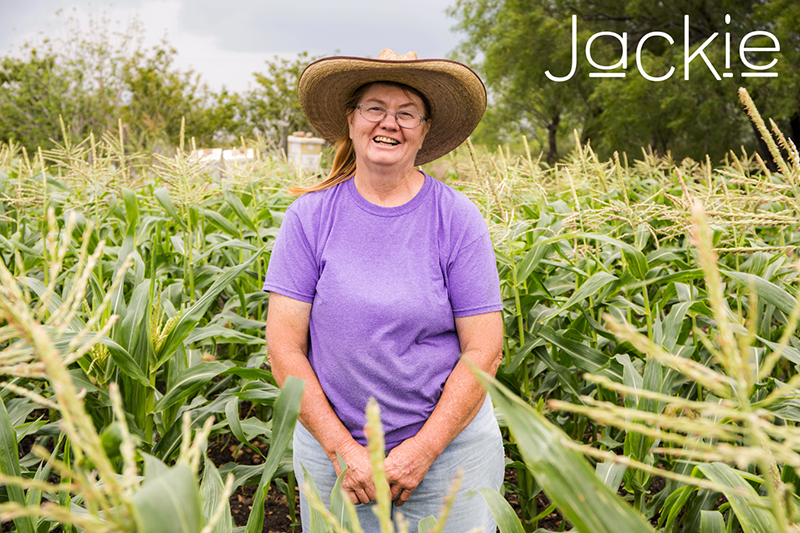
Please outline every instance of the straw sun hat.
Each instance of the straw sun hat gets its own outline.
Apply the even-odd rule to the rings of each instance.
[[[298,83],[298,98],[309,122],[324,139],[333,143],[348,135],[346,101],[359,87],[372,82],[388,81],[401,83],[414,88],[426,97],[430,106],[430,129],[414,163],[420,165],[437,159],[460,145],[478,125],[486,108],[486,90],[478,75],[461,63],[443,59],[418,59],[414,52],[401,56],[386,48],[374,59],[340,56],[324,58],[311,63],[302,73]]]

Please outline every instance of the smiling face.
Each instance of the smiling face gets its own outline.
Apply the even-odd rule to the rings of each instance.
[[[365,90],[357,104],[374,104],[390,111],[380,122],[370,122],[363,117],[356,108],[348,114],[349,135],[353,143],[358,168],[368,169],[372,166],[396,168],[398,172],[407,172],[413,169],[416,154],[421,147],[429,127],[429,120],[414,128],[404,128],[399,126],[393,114],[399,111],[406,111],[426,115],[426,109],[420,97],[398,86],[379,83],[374,83]]]

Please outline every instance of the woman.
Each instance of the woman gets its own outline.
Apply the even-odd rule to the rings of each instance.
[[[474,492],[483,487],[501,488],[504,462],[501,436],[490,403],[467,361],[493,375],[502,357],[502,308],[497,270],[488,230],[477,208],[461,194],[413,168],[444,155],[465,140],[479,122],[486,105],[485,88],[469,68],[448,60],[418,60],[413,52],[401,57],[386,49],[375,59],[332,57],[313,62],[301,76],[298,87],[300,101],[311,125],[338,148],[330,175],[324,183],[297,192],[305,193],[288,208],[271,256],[264,289],[270,292],[266,339],[273,373],[279,384],[289,375],[305,379],[306,386],[294,440],[295,473],[302,484],[303,467],[310,473],[326,506],[340,469],[337,453],[347,465],[342,485],[357,508],[365,532],[380,530],[371,508],[376,496],[364,433],[366,402],[373,396],[380,406],[387,451],[385,467],[393,501],[416,532],[418,520],[437,514],[457,471],[464,471],[463,483],[447,523],[447,531],[463,532],[480,526],[493,533],[496,527],[484,500]],[[300,496],[304,532],[310,531],[307,502]]]

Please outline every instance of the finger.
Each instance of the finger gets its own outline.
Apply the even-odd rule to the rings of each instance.
[[[376,491],[374,485],[375,484],[370,483],[369,484],[365,484],[364,488],[364,492],[365,492],[369,499],[369,501],[376,501],[377,499]]]
[[[358,497],[359,500],[360,501],[356,503],[367,504],[371,502],[372,500],[368,495],[363,489],[358,489],[356,493]]]
[[[403,490],[401,486],[396,484],[392,484],[391,486],[390,484],[390,489],[391,501],[395,501]]]
[[[407,502],[411,495],[413,491],[412,491],[408,489],[403,489],[395,502],[395,505],[399,507],[403,505]]]

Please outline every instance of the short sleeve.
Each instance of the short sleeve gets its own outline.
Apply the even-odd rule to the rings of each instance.
[[[313,248],[308,234],[309,228],[304,228],[301,219],[291,207],[287,212],[276,239],[269,262],[263,290],[273,292],[312,304],[315,295],[319,272]]]
[[[502,310],[502,301],[500,291],[499,279],[493,245],[488,231],[484,231],[481,235],[458,250],[449,266],[448,273],[448,289],[453,310],[454,317],[464,317]]]

